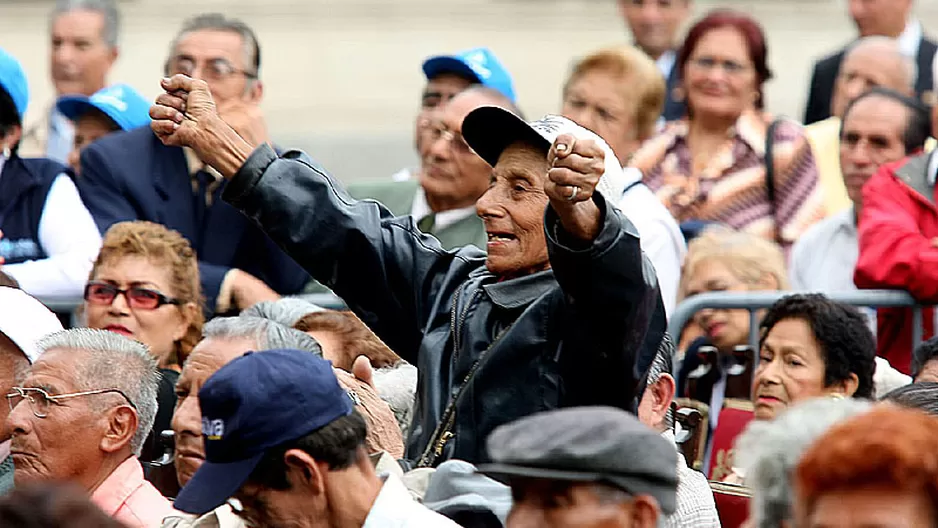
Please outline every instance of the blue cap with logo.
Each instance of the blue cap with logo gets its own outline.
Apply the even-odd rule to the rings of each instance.
[[[512,102],[516,102],[516,97],[511,76],[492,51],[484,47],[477,47],[450,55],[431,57],[424,62],[422,68],[428,80],[445,73],[452,73],[474,79],[484,86],[497,90],[509,98]]]
[[[28,106],[29,98],[29,91],[27,79],[24,71],[19,61],[2,48],[0,48],[0,85],[9,95],[13,102],[21,122]]]
[[[128,130],[146,125],[150,122],[149,113],[150,103],[138,92],[127,84],[116,84],[103,88],[89,97],[80,95],[64,96],[58,99],[56,106],[59,112],[69,119],[74,121],[92,109],[102,112],[123,130]]]
[[[339,385],[330,362],[309,352],[297,350],[270,350],[259,352],[250,352],[225,365],[209,378],[199,392],[205,450],[205,461],[178,495],[173,505],[180,511],[196,514],[204,514],[220,506],[242,486],[269,449],[303,437],[354,411],[349,394]]]

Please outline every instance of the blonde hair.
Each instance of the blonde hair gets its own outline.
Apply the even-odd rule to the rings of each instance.
[[[169,359],[181,364],[201,338],[204,315],[202,310],[203,300],[196,254],[189,243],[181,234],[162,225],[146,221],[129,221],[113,224],[105,233],[101,249],[90,273],[90,279],[94,279],[101,266],[129,256],[145,258],[155,264],[167,267],[170,272],[171,282],[170,287],[172,291],[165,293],[183,302],[178,308],[182,310],[185,304],[192,303],[196,309],[192,311],[189,328],[181,340],[176,342],[175,358]]]
[[[784,254],[778,245],[759,236],[750,233],[738,231],[722,226],[715,226],[706,229],[703,233],[689,243],[688,250],[683,266],[678,295],[680,301],[687,297],[687,285],[697,266],[706,261],[715,260],[725,265],[730,272],[743,283],[752,286],[760,285],[768,277],[774,278],[779,290],[786,290],[789,286]]]
[[[634,119],[638,138],[643,140],[655,135],[657,121],[663,111],[666,87],[664,79],[654,62],[644,52],[632,46],[619,45],[594,52],[576,63],[564,86],[564,95],[572,84],[588,73],[595,71],[601,71],[623,79],[620,85],[620,94],[627,103],[627,107],[634,103]]]

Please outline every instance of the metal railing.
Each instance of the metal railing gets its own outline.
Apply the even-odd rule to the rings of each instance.
[[[696,295],[681,302],[672,313],[668,325],[668,331],[675,343],[679,342],[682,331],[698,311],[709,308],[718,309],[746,309],[750,315],[749,343],[756,351],[758,347],[760,318],[752,316],[754,311],[769,307],[781,298],[794,293],[809,293],[792,291],[764,291],[762,292],[713,292]],[[920,304],[907,292],[894,290],[858,290],[847,292],[822,292],[829,298],[835,301],[859,307],[875,307],[880,308],[905,307],[913,309],[913,346],[917,346],[923,340],[922,313],[924,306]]]

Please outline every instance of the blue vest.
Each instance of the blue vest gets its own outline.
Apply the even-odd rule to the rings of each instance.
[[[54,161],[43,159],[22,159],[15,156],[5,162],[0,177],[0,230],[4,231],[0,243],[0,257],[4,257],[6,265],[27,261],[48,258],[39,241],[39,224],[48,193],[56,177],[61,173],[71,174],[66,167]]]

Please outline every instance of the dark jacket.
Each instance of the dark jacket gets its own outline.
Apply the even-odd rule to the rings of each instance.
[[[845,48],[815,63],[810,86],[804,121],[805,125],[826,119],[831,116],[831,102],[836,81],[842,61],[848,48]],[[933,89],[934,82],[932,65],[938,46],[928,38],[923,38],[920,43],[916,60],[918,75],[915,86],[916,96],[920,97],[925,92]]]
[[[43,159],[23,159],[15,156],[4,163],[0,180],[0,228],[4,234],[0,242],[0,255],[4,260],[4,264],[14,264],[32,260],[44,259],[48,257],[39,239],[39,225],[47,197],[54,181],[61,174],[71,174],[66,167],[54,161]]]
[[[410,217],[395,217],[376,201],[355,201],[325,171],[300,152],[289,152],[279,159],[267,145],[257,148],[228,186],[224,197],[257,223],[318,280],[335,291],[390,348],[419,367],[418,405],[406,455],[411,462],[421,459],[426,447],[437,439],[447,401],[481,355],[486,354],[455,413],[453,435],[439,457],[431,457],[430,465],[453,457],[475,463],[486,461],[485,439],[495,427],[539,411],[565,406],[605,404],[628,409],[658,345],[643,344],[647,334],[661,336],[664,320],[657,317],[655,332],[645,332],[661,304],[652,265],[641,253],[637,231],[626,218],[597,195],[596,202],[603,214],[603,228],[589,247],[575,247],[560,226],[557,216],[549,207],[544,221],[552,270],[501,282],[484,268],[485,254],[474,246],[445,252],[435,239],[418,231]]]
[[[665,80],[666,82],[665,103],[662,114],[665,121],[673,121],[685,117],[686,113],[686,104],[683,98],[677,99],[674,98],[676,88],[680,85],[680,73],[676,59],[669,74]]]
[[[109,135],[84,148],[81,157],[81,177],[77,179],[77,185],[83,200],[103,234],[113,223],[131,220],[148,220],[178,231],[190,242],[198,257],[201,282],[210,315],[213,311],[223,278],[230,269],[237,268],[254,275],[280,294],[293,294],[301,291],[309,279],[308,275],[281,250],[236,210],[220,199],[224,184],[214,191],[211,207],[193,193],[190,173],[182,148],[164,146],[147,126],[133,130]]]

